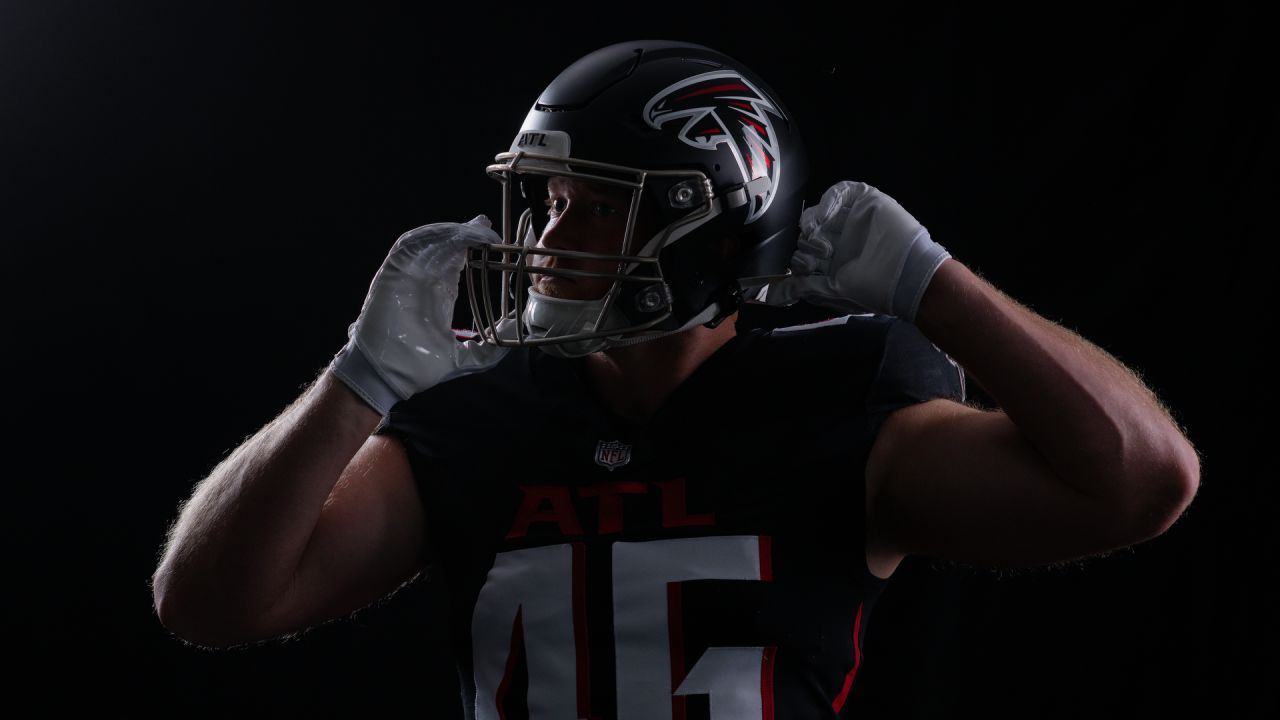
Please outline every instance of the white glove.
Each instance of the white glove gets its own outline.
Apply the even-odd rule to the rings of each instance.
[[[763,301],[766,305],[785,306],[801,300],[847,312],[894,315],[913,323],[922,296],[937,269],[951,254],[930,238],[929,232],[894,199],[864,182],[842,181],[827,190],[817,205],[801,212],[798,247],[790,262],[792,275],[768,285]]]
[[[402,234],[396,241],[373,280],[358,319],[348,327],[349,343],[335,355],[331,365],[334,374],[384,417],[395,403],[456,377],[486,370],[498,364],[510,348],[473,340],[459,342],[452,329],[453,310],[457,298],[459,277],[464,267],[468,246],[502,242],[483,214],[464,224],[446,222],[426,225]],[[503,324],[510,330],[512,321],[499,322],[499,335],[504,337]]]

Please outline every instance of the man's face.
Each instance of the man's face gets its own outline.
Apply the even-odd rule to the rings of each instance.
[[[549,180],[546,207],[548,223],[537,247],[615,255],[621,255],[632,191],[626,188],[555,175]],[[601,298],[612,284],[612,280],[596,278],[568,278],[530,273],[536,289],[544,295],[568,299],[591,300]],[[530,259],[535,266],[609,273],[617,273],[618,263],[613,261],[534,255]],[[633,237],[633,252],[657,230],[654,210],[642,204]]]

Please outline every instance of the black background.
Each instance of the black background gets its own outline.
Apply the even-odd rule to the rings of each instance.
[[[500,188],[483,170],[509,143],[540,89],[581,54],[617,41],[654,36],[705,43],[741,60],[769,81],[799,119],[812,155],[811,203],[838,179],[867,180],[902,202],[954,256],[1017,300],[1097,343],[1136,371],[1172,410],[1203,454],[1202,490],[1188,514],[1163,537],[1077,568],[1010,573],[977,571],[910,557],[877,607],[854,702],[857,717],[1160,717],[1180,712],[1256,718],[1276,709],[1275,466],[1266,416],[1275,382],[1264,341],[1272,332],[1276,134],[1273,33],[1247,5],[1156,12],[1068,5],[983,13],[773,4],[553,4],[295,8],[279,4],[25,2],[0,4],[0,222],[8,303],[8,455],[9,644],[13,700],[182,715],[273,712],[298,717],[388,710],[444,719],[457,716],[455,674],[443,656],[431,582],[415,584],[385,603],[288,641],[216,653],[184,645],[155,619],[148,581],[177,505],[225,454],[291,402],[342,346],[375,270],[399,233],[424,223],[499,216]]]

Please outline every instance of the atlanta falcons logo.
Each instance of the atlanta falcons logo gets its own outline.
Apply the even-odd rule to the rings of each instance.
[[[786,119],[782,112],[769,97],[738,73],[730,71],[714,71],[688,78],[663,89],[646,103],[643,120],[656,129],[679,118],[685,120],[678,136],[681,141],[698,149],[714,150],[723,142],[735,157],[744,184],[759,177],[769,177],[769,188],[753,198],[746,223],[751,223],[765,213],[775,195],[781,173],[780,154],[772,121],[767,113]]]

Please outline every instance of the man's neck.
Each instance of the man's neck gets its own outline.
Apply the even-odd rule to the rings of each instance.
[[[591,389],[603,404],[619,416],[640,424],[647,423],[675,389],[715,352],[737,334],[735,313],[713,329],[700,326],[655,340],[593,353],[585,357],[585,365]]]

